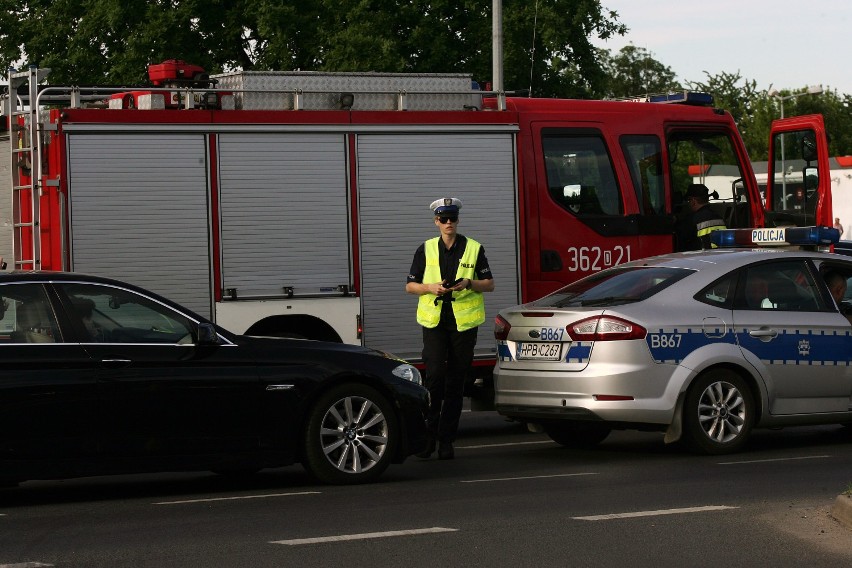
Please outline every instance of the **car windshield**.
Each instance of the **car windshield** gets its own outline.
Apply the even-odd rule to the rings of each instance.
[[[615,268],[585,278],[564,287],[532,304],[538,307],[553,307],[557,308],[590,306],[601,307],[620,305],[644,300],[656,294],[691,273],[693,271],[681,268],[637,266],[634,267]]]

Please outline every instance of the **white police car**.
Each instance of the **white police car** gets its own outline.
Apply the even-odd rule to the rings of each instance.
[[[831,273],[839,274],[845,282],[852,278],[852,257],[790,247],[756,248],[757,243],[826,245],[838,238],[835,228],[807,228],[716,231],[713,242],[721,246],[753,246],[670,254],[631,262],[582,279],[539,300],[500,311],[494,324],[499,359],[495,371],[496,408],[504,416],[543,426],[552,439],[566,446],[592,446],[603,440],[612,429],[664,430],[666,442],[682,440],[698,452],[716,454],[742,449],[752,428],[831,423],[852,424],[852,323],[844,316],[845,302],[836,303],[823,279]]]

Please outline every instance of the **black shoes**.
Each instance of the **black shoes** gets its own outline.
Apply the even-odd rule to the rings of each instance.
[[[426,448],[421,452],[416,454],[417,457],[425,459],[430,458],[435,451],[436,447],[436,440],[433,438],[428,438]]]

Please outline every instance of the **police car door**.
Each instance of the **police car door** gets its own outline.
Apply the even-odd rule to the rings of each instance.
[[[848,411],[850,403],[850,384],[852,373],[849,363],[852,346],[852,328],[820,292],[813,273],[804,257],[754,263],[741,270],[734,314],[734,322],[737,339],[744,356],[762,376],[766,388],[770,413],[775,415],[804,414]]]

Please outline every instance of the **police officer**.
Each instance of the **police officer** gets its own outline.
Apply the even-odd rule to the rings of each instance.
[[[428,446],[418,457],[429,458],[438,446],[438,459],[453,459],[455,438],[462,409],[465,378],[472,362],[478,326],[486,320],[483,293],[494,290],[494,283],[484,249],[480,243],[457,232],[462,202],[456,198],[440,198],[430,205],[440,236],[426,241],[416,249],[405,291],[418,296],[417,319],[423,330],[423,358],[426,369],[426,385],[430,393],[430,406],[427,418]]]
[[[687,214],[681,219],[676,228],[676,248],[680,251],[696,250],[711,248],[710,233],[717,230],[726,228],[726,224],[709,205],[710,190],[703,184],[690,184],[687,189],[685,197],[688,210]]]

